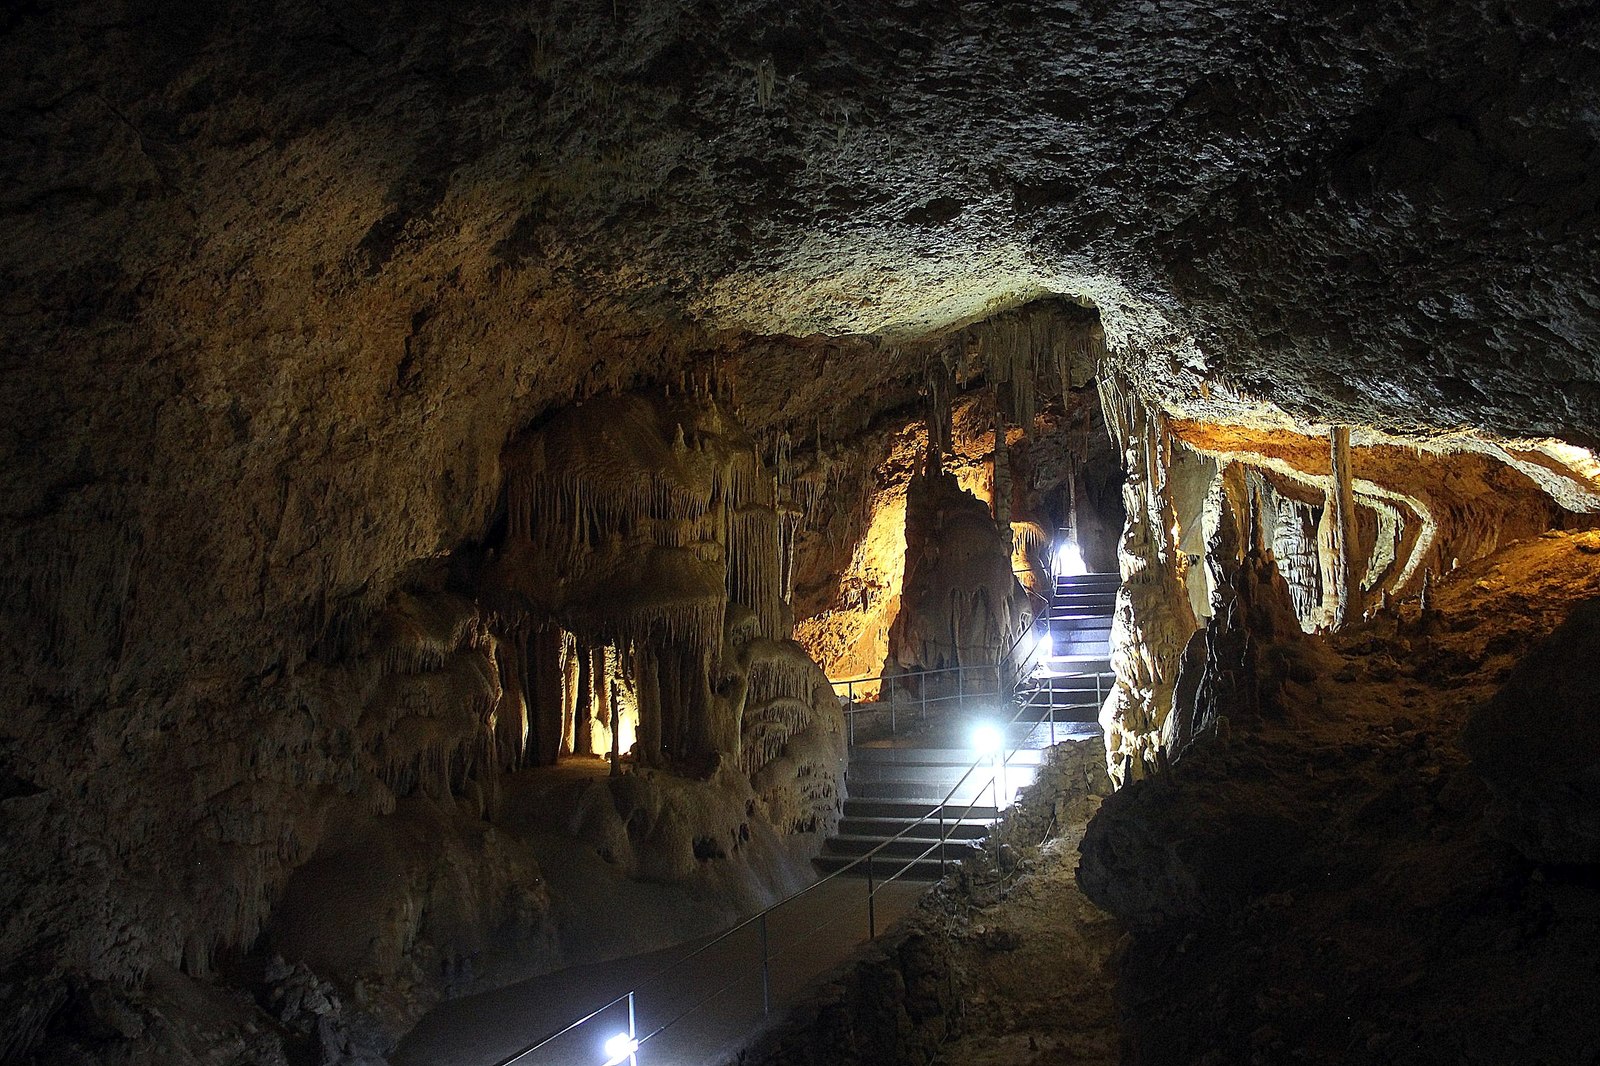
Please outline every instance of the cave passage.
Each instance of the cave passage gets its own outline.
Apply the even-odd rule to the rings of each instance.
[[[717,936],[891,843],[930,887],[897,926],[761,1022],[744,1063],[1570,1063],[1598,1058],[1600,719],[1591,671],[1600,595],[1600,128],[1600,7],[1588,0],[1099,4],[467,0],[449,5],[103,4],[64,0],[0,12],[0,849],[0,1066],[381,1066],[432,1012]],[[947,791],[975,766],[989,799]]]

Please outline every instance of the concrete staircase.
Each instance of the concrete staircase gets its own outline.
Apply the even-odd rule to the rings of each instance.
[[[1110,632],[1119,577],[1116,573],[1058,577],[1045,623],[1049,642],[1033,674],[1034,688],[1030,696],[1030,710],[1036,704],[1040,711],[1034,721],[1042,721],[1054,707],[1056,722],[1095,722],[1107,690],[1104,675],[1110,671]]]
[[[941,853],[946,864],[962,860],[986,834],[1000,812],[1034,777],[1048,747],[1063,740],[1098,737],[1098,709],[1108,682],[1097,675],[1109,670],[1109,633],[1118,578],[1115,574],[1058,578],[1044,626],[1049,641],[1027,686],[1025,707],[1004,737],[1005,764],[984,765],[967,775],[976,757],[971,734],[981,724],[1002,725],[1017,708],[996,705],[992,695],[945,705],[915,732],[852,746],[843,819],[815,863],[824,873],[841,869],[883,844],[871,863],[877,880],[895,875],[912,880],[937,880],[942,876]],[[943,808],[945,843],[939,845],[941,804],[950,795]],[[866,863],[850,872],[867,877]]]

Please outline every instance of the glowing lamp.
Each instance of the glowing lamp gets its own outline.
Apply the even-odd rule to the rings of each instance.
[[[627,1033],[619,1033],[605,1041],[604,1053],[609,1057],[603,1066],[617,1066],[633,1057],[639,1049],[639,1042]]]
[[[979,754],[990,755],[998,753],[1002,749],[1003,739],[1000,730],[991,723],[983,723],[974,728],[971,737],[972,746]]]
[[[1074,540],[1066,540],[1059,544],[1055,553],[1055,571],[1058,576],[1082,576],[1089,572],[1079,547]]]

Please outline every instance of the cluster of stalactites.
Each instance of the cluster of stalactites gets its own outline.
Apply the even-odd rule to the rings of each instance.
[[[1038,375],[1042,370],[1053,374],[1059,394],[1084,383],[1105,355],[1104,334],[1096,322],[1070,320],[1058,314],[1022,310],[993,317],[974,328],[972,341],[977,363],[982,367],[986,380],[1002,399],[1002,412],[1010,425],[1030,426],[1037,408]]]
[[[746,680],[745,709],[741,725],[741,767],[746,774],[753,776],[781,754],[795,735],[813,726],[818,720],[816,706],[819,700],[831,699],[831,692],[818,693],[817,688],[823,679],[818,668],[792,645],[767,644],[766,651],[752,656]]]
[[[538,621],[523,641],[531,650],[526,685],[533,712],[529,747],[534,763],[548,763],[565,751],[584,752],[569,691],[577,680],[562,680],[560,645],[544,632],[556,625],[585,647],[605,647],[635,706],[638,758],[647,765],[736,754],[737,727],[720,720],[713,681],[721,677],[728,619],[735,617],[751,637],[787,638],[785,594],[798,527],[793,518],[817,507],[813,483],[797,476],[787,447],[773,457],[780,477],[770,474],[758,448],[715,397],[692,394],[686,400],[636,395],[602,398],[564,412],[507,451],[506,538],[496,577]],[[550,716],[554,705],[567,708],[560,730]]]
[[[530,542],[544,559],[558,567],[569,587],[586,588],[586,578],[602,579],[618,569],[619,559],[655,548],[691,553],[705,567],[724,569],[721,596],[701,587],[698,595],[673,596],[669,584],[656,596],[650,588],[609,599],[594,595],[575,612],[616,648],[662,641],[715,652],[721,642],[724,602],[743,603],[756,612],[763,635],[776,636],[781,626],[781,555],[775,486],[752,442],[738,432],[702,433],[671,416],[659,423],[637,411],[651,402],[631,397],[630,402],[602,409],[591,432],[621,441],[623,446],[587,448],[587,435],[570,431],[541,434],[510,458],[507,486],[507,536]],[[716,407],[717,421],[731,425],[731,420]]]
[[[780,595],[784,603],[792,603],[800,538],[807,530],[815,528],[822,501],[839,480],[843,466],[823,458],[821,422],[816,427],[815,452],[812,462],[803,469],[797,460],[793,438],[787,430],[780,431],[773,441],[771,467],[775,484]]]

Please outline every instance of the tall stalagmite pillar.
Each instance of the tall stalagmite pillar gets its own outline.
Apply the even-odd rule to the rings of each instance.
[[[1339,627],[1360,616],[1362,608],[1359,578],[1355,570],[1355,557],[1359,546],[1352,484],[1353,478],[1349,427],[1338,426],[1330,429],[1331,475],[1327,503],[1331,516],[1332,541],[1330,622],[1334,627]]]

